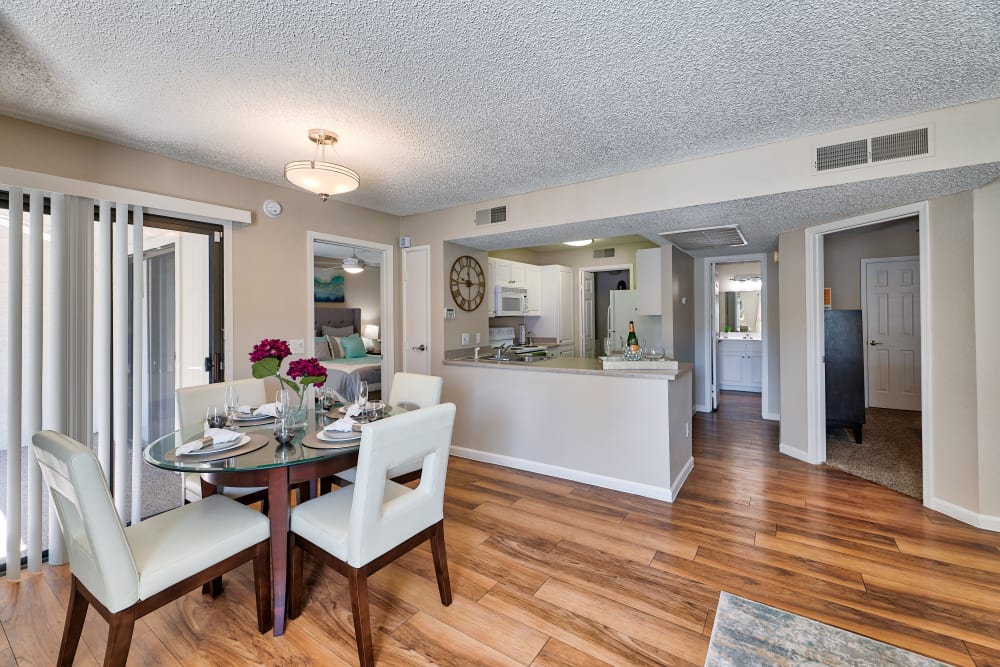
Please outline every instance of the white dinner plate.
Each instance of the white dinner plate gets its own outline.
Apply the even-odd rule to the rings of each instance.
[[[250,442],[250,436],[245,434],[236,440],[217,445],[204,446],[200,449],[184,454],[179,454],[179,456],[197,456],[222,452],[242,446]]]
[[[274,417],[267,415],[256,415],[241,413],[237,413],[233,418],[234,421],[239,422],[254,422],[271,419],[274,419]]]
[[[354,431],[345,432],[320,430],[316,435],[317,439],[326,442],[340,442],[360,439],[362,433]]]

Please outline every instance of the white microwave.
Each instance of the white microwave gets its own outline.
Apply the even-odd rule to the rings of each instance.
[[[495,286],[495,316],[509,316],[524,315],[527,309],[527,289],[514,287]]]

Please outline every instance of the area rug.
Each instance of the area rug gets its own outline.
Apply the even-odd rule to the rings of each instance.
[[[843,428],[829,428],[827,435],[827,464],[836,468],[918,499],[922,499],[922,457],[921,412],[875,408],[867,408],[866,413],[866,422],[863,428],[863,442],[859,444],[854,441],[853,431]]]
[[[849,666],[867,665],[928,667],[946,664],[887,644],[800,616],[733,595],[722,591],[705,664],[712,667],[761,665],[776,666],[806,665]]]

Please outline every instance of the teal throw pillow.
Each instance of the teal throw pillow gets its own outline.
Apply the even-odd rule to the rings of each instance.
[[[344,354],[344,358],[362,358],[366,356],[366,351],[364,343],[361,337],[356,333],[351,336],[339,339]]]

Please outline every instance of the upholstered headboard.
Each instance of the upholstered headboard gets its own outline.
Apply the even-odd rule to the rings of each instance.
[[[361,321],[360,308],[343,308],[337,307],[333,308],[329,307],[316,306],[315,311],[315,335],[322,336],[322,326],[339,327],[343,327],[352,326],[355,333],[360,333],[360,325]]]

